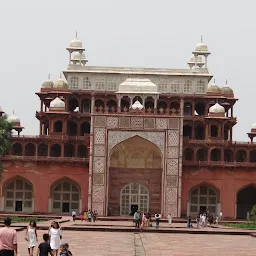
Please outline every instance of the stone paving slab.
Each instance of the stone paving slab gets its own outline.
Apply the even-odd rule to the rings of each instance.
[[[63,231],[63,242],[67,242],[70,244],[70,248],[74,256],[84,256],[88,255],[93,256],[145,256],[198,256],[255,256],[256,247],[255,238],[248,236],[196,235],[198,234],[170,234],[148,233],[121,233],[97,232],[67,231]],[[25,232],[18,232],[18,236],[19,256],[27,256],[27,243],[24,239]],[[42,236],[45,231],[39,230],[39,242],[42,242]]]

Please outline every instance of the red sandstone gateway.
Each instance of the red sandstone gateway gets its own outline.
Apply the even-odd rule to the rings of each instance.
[[[18,133],[12,140],[12,150],[3,160],[5,169],[1,183],[1,193],[0,210],[4,212],[43,213],[70,213],[74,210],[80,212],[87,210],[97,211],[99,215],[131,215],[138,210],[142,212],[160,213],[164,216],[180,217],[189,215],[194,217],[203,212],[209,212],[215,216],[222,210],[224,218],[245,218],[247,213],[256,202],[255,173],[256,151],[253,143],[237,143],[232,141],[232,131],[237,119],[233,116],[233,107],[237,100],[227,83],[221,88],[214,83],[207,87],[212,77],[207,68],[207,59],[210,53],[206,44],[198,43],[188,64],[190,68],[184,69],[128,68],[120,67],[96,67],[88,66],[81,40],[73,39],[67,49],[70,57],[68,66],[64,73],[65,79],[60,77],[55,83],[49,79],[42,84],[41,91],[37,93],[40,100],[40,111],[35,114],[40,123],[40,136],[21,136],[22,127],[19,118],[13,115],[9,117]],[[256,133],[256,124],[248,134],[252,141]]]

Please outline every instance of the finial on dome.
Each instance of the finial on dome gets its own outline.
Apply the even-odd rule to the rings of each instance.
[[[48,80],[50,80],[51,76],[49,72],[48,76]]]
[[[225,85],[228,85],[228,80],[226,79]]]
[[[78,33],[76,29],[76,40],[78,37]]]
[[[214,81],[213,81],[215,85],[216,81],[214,77]]]
[[[15,112],[13,109],[13,114],[14,116]]]
[[[203,35],[201,35],[201,44],[203,41]]]

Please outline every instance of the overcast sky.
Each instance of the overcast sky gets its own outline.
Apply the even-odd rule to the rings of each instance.
[[[0,8],[0,19],[1,37],[0,44],[1,67],[0,84],[0,107],[10,115],[14,109],[16,115],[20,117],[25,129],[23,134],[29,135],[38,134],[39,130],[39,123],[35,116],[35,111],[39,109],[40,104],[39,99],[34,93],[39,91],[41,85],[50,73],[53,80],[57,79],[61,71],[67,68],[68,60],[68,54],[65,49],[71,39],[75,38],[75,31],[78,30],[79,38],[83,41],[89,61],[88,65],[147,67],[184,68],[201,35],[212,53],[209,59],[209,70],[214,75],[217,84],[224,85],[226,77],[230,86],[234,89],[235,95],[239,100],[236,105],[235,111],[238,121],[234,134],[234,140],[248,140],[246,134],[250,129],[252,123],[256,121],[255,107],[256,101],[255,93],[256,43],[256,1],[252,0],[237,1],[227,0],[181,0],[177,1],[167,0],[108,0],[54,1],[46,0],[42,1],[25,0],[21,1],[2,1]]]

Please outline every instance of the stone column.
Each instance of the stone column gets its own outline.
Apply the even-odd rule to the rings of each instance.
[[[120,113],[121,111],[121,102],[122,96],[118,94],[117,96],[118,102],[117,112]]]
[[[91,124],[90,142],[89,160],[89,176],[88,201],[88,209],[92,209],[92,182],[93,164],[93,139],[94,121],[94,117],[95,103],[95,97],[96,96],[92,95],[91,104],[91,121],[90,126]]]
[[[154,112],[156,115],[157,111],[157,101],[159,97],[159,95],[155,96],[154,97]]]

